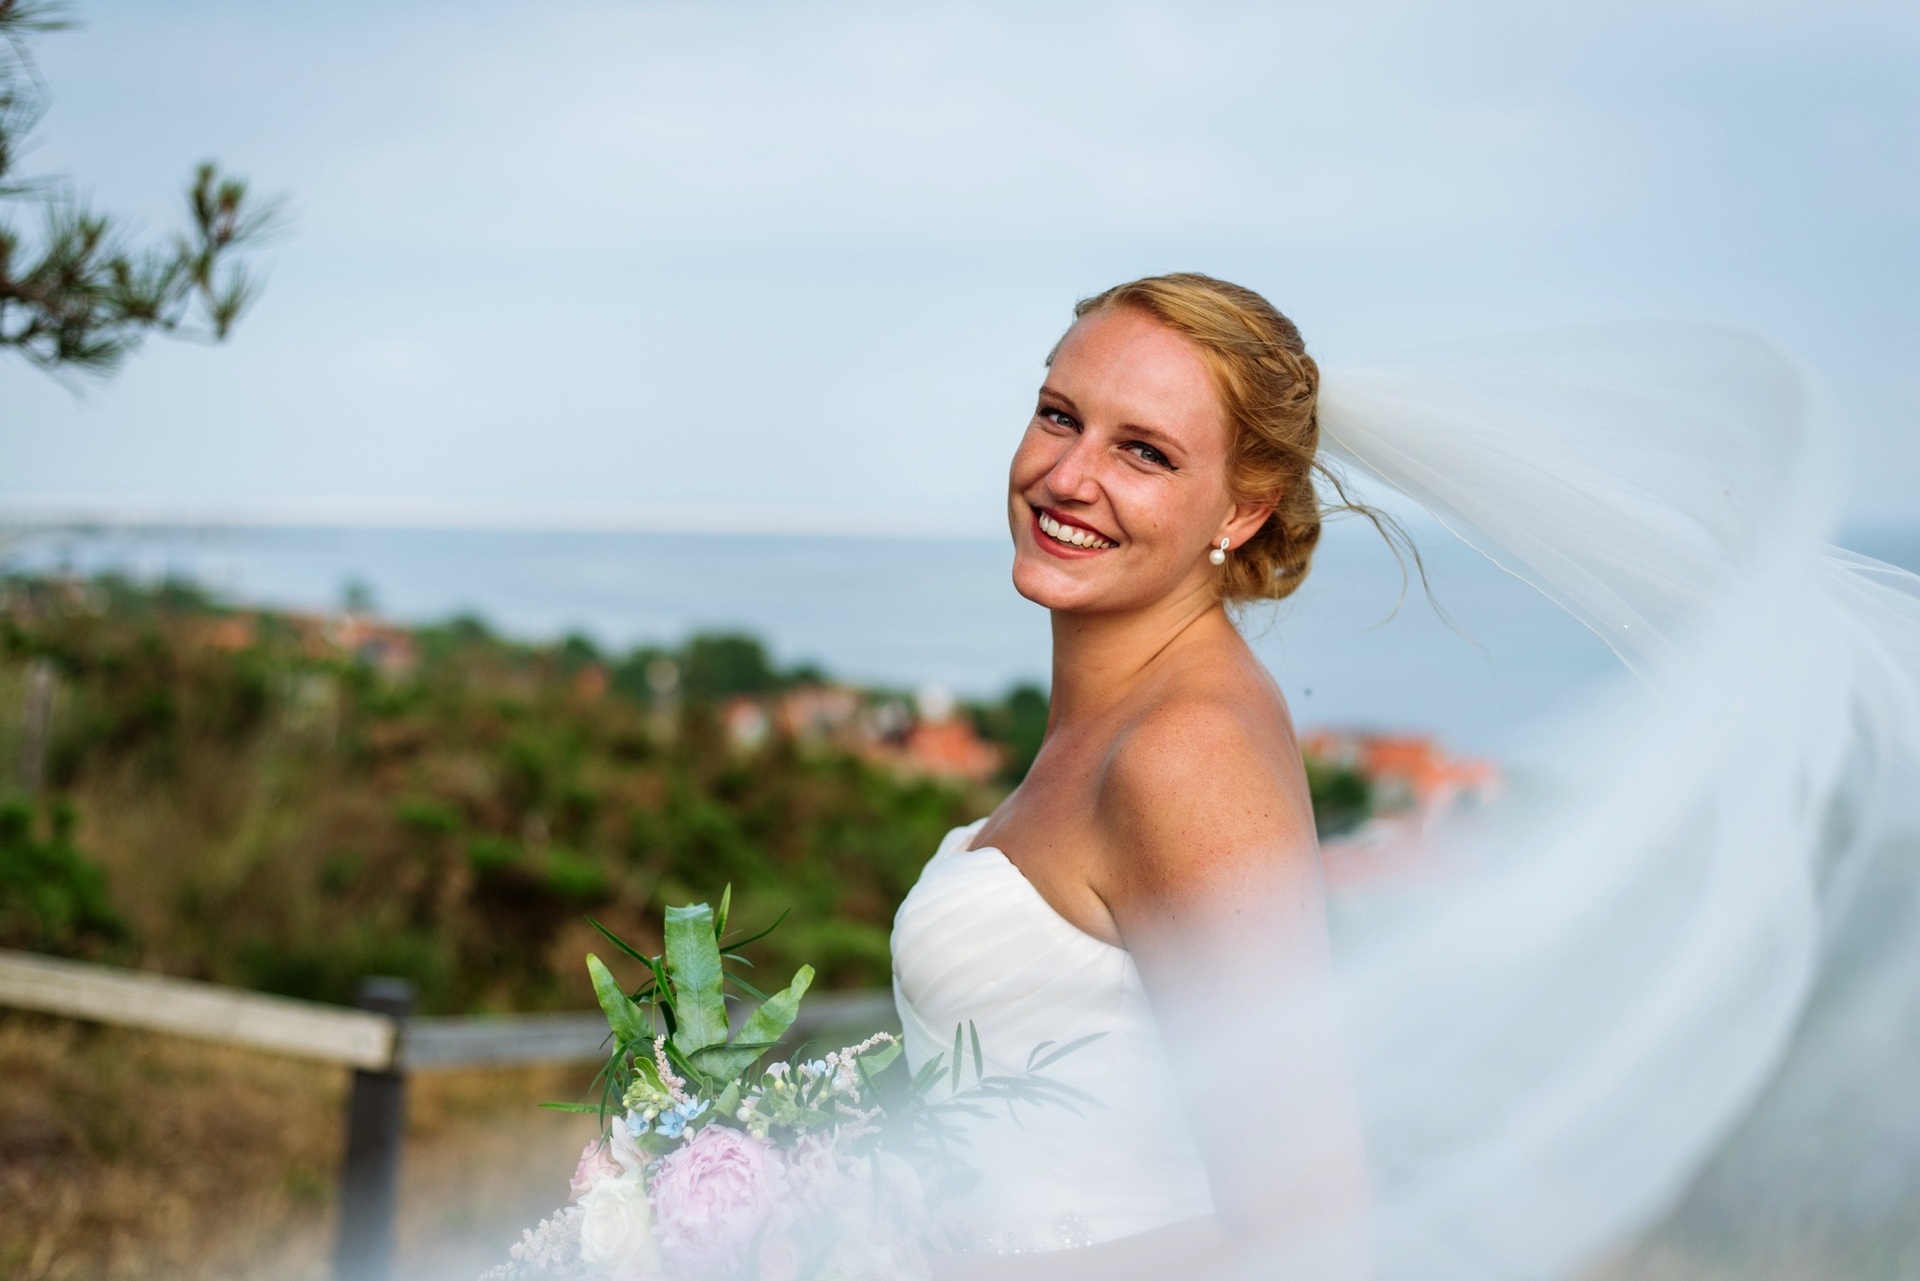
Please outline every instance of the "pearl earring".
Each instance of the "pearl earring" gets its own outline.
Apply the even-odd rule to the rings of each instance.
[[[1227,557],[1227,549],[1229,545],[1229,539],[1224,538],[1220,541],[1220,545],[1209,552],[1209,560],[1215,566],[1223,565]]]

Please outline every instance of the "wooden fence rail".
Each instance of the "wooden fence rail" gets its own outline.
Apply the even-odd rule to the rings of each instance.
[[[599,1012],[463,1017],[412,1017],[413,989],[400,979],[364,979],[355,1010],[0,948],[0,1006],[174,1034],[339,1064],[353,1069],[339,1191],[340,1218],[335,1260],[335,1281],[386,1281],[390,1274],[393,1206],[405,1112],[405,1080],[412,1071],[594,1061],[606,1055],[607,1022]],[[891,993],[881,990],[810,996],[785,1041],[792,1044],[828,1032],[863,1033],[889,1026],[895,1021]]]
[[[397,1028],[394,1020],[379,1014],[242,991],[215,985],[0,949],[0,1005],[238,1045],[369,1069],[384,1069],[393,1065]]]

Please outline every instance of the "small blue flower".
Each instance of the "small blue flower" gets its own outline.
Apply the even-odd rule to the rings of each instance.
[[[637,1139],[649,1131],[651,1124],[641,1113],[634,1111],[627,1114],[625,1118],[625,1123],[630,1136]]]
[[[695,1098],[678,1103],[659,1117],[654,1128],[664,1137],[672,1139],[681,1137],[688,1122],[706,1112],[711,1105],[707,1100]]]

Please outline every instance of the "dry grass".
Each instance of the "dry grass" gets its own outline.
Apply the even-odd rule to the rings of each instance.
[[[273,1278],[277,1281],[319,1281],[328,1274],[345,1070],[161,1036],[9,1014],[0,1016],[0,1276],[28,1281]],[[413,1084],[399,1226],[400,1276],[470,1278],[499,1257],[520,1228],[565,1198],[565,1175],[591,1127],[586,1120],[533,1109],[539,1099],[579,1097],[585,1074],[575,1070],[422,1074]]]

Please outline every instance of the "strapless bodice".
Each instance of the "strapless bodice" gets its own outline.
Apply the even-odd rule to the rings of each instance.
[[[1023,1108],[1017,1125],[997,1111],[992,1120],[968,1120],[963,1157],[984,1176],[956,1209],[970,1248],[1004,1251],[1062,1248],[1120,1237],[1213,1210],[1208,1185],[1137,969],[1128,951],[1093,937],[1064,920],[999,849],[967,849],[980,823],[950,831],[896,914],[892,939],[895,999],[903,1026],[906,1058],[913,1069],[953,1046],[955,1030],[971,1021],[977,1028],[988,1074],[1019,1074],[1042,1041],[1058,1046],[1099,1032],[1102,1038],[1055,1062],[1045,1074],[1093,1095],[1100,1103],[1075,1112],[1060,1106]]]

